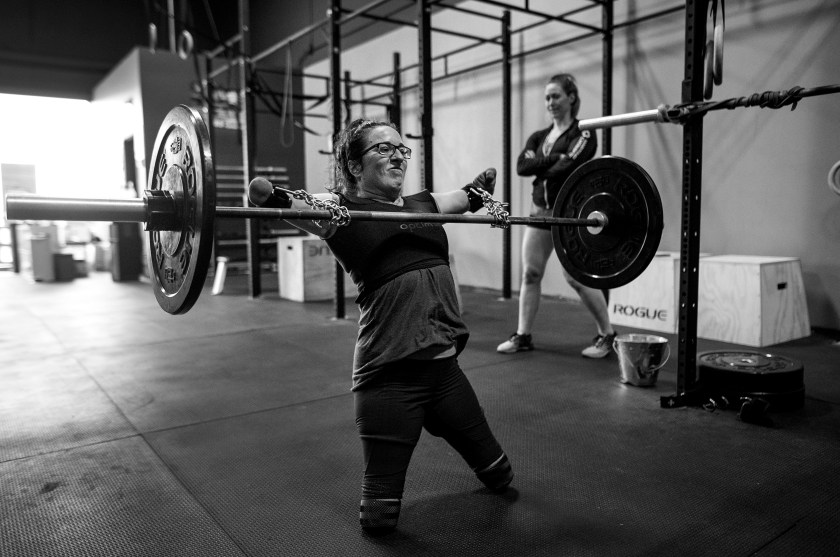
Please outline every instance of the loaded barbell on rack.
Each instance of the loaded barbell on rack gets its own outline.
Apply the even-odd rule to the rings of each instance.
[[[149,169],[148,187],[143,198],[123,200],[62,198],[12,194],[6,196],[6,215],[9,220],[42,220],[142,222],[150,236],[150,267],[155,295],[160,307],[170,314],[185,314],[196,302],[204,286],[210,262],[215,218],[273,218],[289,220],[327,220],[335,216],[328,210],[317,209],[307,210],[243,207],[217,207],[214,168],[208,130],[199,112],[181,104],[167,114],[158,132]],[[550,217],[506,216],[504,224],[551,224],[555,252],[564,268],[582,284],[599,289],[615,288],[630,282],[644,271],[658,248],[663,226],[663,213],[659,194],[652,180],[639,165],[620,157],[602,157],[585,163],[573,172],[561,188]],[[350,220],[489,224],[499,226],[498,215],[483,215],[349,211]]]

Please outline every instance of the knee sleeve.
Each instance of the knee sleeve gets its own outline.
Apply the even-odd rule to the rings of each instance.
[[[360,523],[362,528],[372,533],[382,533],[393,529],[397,526],[401,505],[401,499],[362,499],[360,506]]]
[[[513,471],[507,456],[503,452],[502,456],[489,466],[481,470],[476,471],[477,478],[484,483],[490,490],[499,492],[504,491],[511,482],[513,478]]]

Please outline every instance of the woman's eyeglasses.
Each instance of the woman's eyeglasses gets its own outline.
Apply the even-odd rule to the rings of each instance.
[[[404,145],[402,144],[398,145],[394,145],[388,142],[381,142],[373,145],[366,149],[361,153],[360,157],[370,151],[375,150],[380,156],[389,158],[393,156],[396,151],[400,152],[404,159],[410,159],[412,150]]]

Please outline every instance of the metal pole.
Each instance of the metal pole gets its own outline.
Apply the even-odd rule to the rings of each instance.
[[[603,62],[602,67],[602,115],[606,116],[612,114],[612,94],[613,84],[612,80],[613,64],[613,0],[604,0],[602,15],[602,25],[604,33],[602,47]],[[602,131],[602,155],[610,155],[612,152],[611,129],[607,128]],[[602,291],[608,306],[609,306],[610,294],[609,290]]]
[[[118,199],[65,198],[8,194],[6,198],[6,211],[8,220],[55,220],[80,221],[146,222],[148,218],[146,200],[137,198]]]
[[[612,103],[613,83],[612,79],[613,67],[613,31],[614,27],[613,14],[613,0],[604,0],[602,17],[602,21],[604,30],[603,45],[602,86],[602,116],[608,116],[612,115]],[[602,131],[602,155],[612,155],[611,129],[607,128]]]
[[[677,397],[685,397],[695,389],[696,379],[698,295],[701,211],[703,116],[689,119],[684,128],[683,141],[683,193],[681,239],[678,344]],[[685,77],[682,86],[682,103],[702,102],[704,85],[704,46],[706,39],[705,21],[707,8],[707,0],[686,0]]]
[[[511,15],[510,11],[505,10],[501,19],[502,37],[502,100],[503,104],[502,115],[502,136],[503,146],[502,171],[503,197],[510,202],[512,198],[512,184],[511,159],[512,155],[511,140],[511,111]],[[511,230],[507,227],[503,232],[503,244],[502,248],[503,266],[503,280],[502,297],[509,300],[512,296],[512,275]]]
[[[330,22],[330,82],[331,88],[332,110],[333,138],[337,137],[342,128],[341,107],[342,103],[341,86],[341,43],[340,28],[341,0],[332,0],[327,14]],[[334,304],[335,319],[342,319],[346,316],[344,289],[344,271],[336,260],[334,268],[335,281]]]
[[[493,215],[485,214],[384,212],[372,211],[349,211],[350,221],[403,222],[480,224],[497,225],[498,221]],[[319,209],[276,209],[253,207],[216,207],[215,218],[245,218],[258,215],[287,220],[328,220],[334,216],[330,211]],[[583,218],[519,216],[509,216],[507,220],[510,225],[526,225],[533,224],[593,228],[608,226],[609,215],[593,215],[589,218]],[[17,212],[23,209],[18,206]],[[22,203],[28,203],[25,198]]]
[[[396,127],[403,134],[401,120],[402,107],[401,98],[401,71],[400,67],[401,61],[399,52],[393,52],[393,75],[392,100],[389,117],[391,121]]]
[[[343,71],[344,79],[343,78],[344,87],[344,98],[345,108],[344,125],[347,126],[352,122],[352,114],[350,108],[352,101],[352,90],[351,75],[349,71]]]
[[[183,230],[185,216],[176,207],[176,201],[158,206],[163,208],[160,215],[172,217],[157,222],[165,222],[168,226],[154,226],[155,210],[147,197],[126,199],[103,199],[36,196],[25,194],[8,194],[6,198],[6,211],[8,220],[45,220],[123,222],[146,223],[151,230]],[[456,223],[500,225],[498,217],[488,214],[392,212],[371,211],[348,211],[350,220],[392,222]],[[242,219],[270,218],[288,220],[329,220],[336,215],[326,209],[277,209],[257,207],[217,206],[214,212],[214,218]],[[511,225],[541,224],[592,228],[609,226],[609,215],[596,212],[586,218],[519,216],[507,216],[507,222]]]
[[[243,160],[243,191],[247,192],[250,181],[255,174],[254,150],[252,146],[255,140],[255,121],[252,94],[250,90],[251,66],[249,59],[250,49],[250,19],[249,0],[239,0],[239,14],[241,34],[239,64],[239,80],[240,88],[239,92],[241,136]],[[249,284],[249,297],[254,298],[261,296],[260,222],[259,218],[246,219],[245,226],[247,249],[247,258],[250,277]]]
[[[608,137],[606,134],[611,127],[630,125],[641,123],[655,122],[659,123],[668,121],[668,109],[664,104],[659,107],[660,108],[616,115],[606,115],[601,117],[582,120],[578,123],[581,130],[590,130],[604,128],[605,143]],[[604,155],[609,154],[605,148]]]
[[[13,269],[14,273],[20,273],[20,262],[19,247],[17,229],[17,223],[9,223],[10,236],[12,253],[13,263]]]
[[[167,0],[167,15],[168,31],[169,49],[171,53],[175,53],[176,49],[176,31],[175,27],[174,4],[174,0]]]
[[[422,141],[420,162],[422,183],[422,187],[430,191],[434,191],[433,182],[433,128],[432,105],[431,38],[431,9],[428,0],[418,0],[418,21],[419,73],[418,77],[421,132]]]

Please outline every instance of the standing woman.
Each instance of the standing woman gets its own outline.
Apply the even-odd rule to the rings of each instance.
[[[450,270],[448,239],[441,223],[351,221],[346,227],[311,221],[290,221],[296,226],[322,237],[359,289],[360,324],[354,355],[352,385],[355,401],[356,424],[362,442],[364,462],[360,512],[361,527],[371,534],[387,532],[397,526],[408,464],[423,429],[448,441],[489,489],[502,492],[514,478],[510,463],[492,432],[472,388],[456,360],[470,334],[460,315],[455,283]],[[486,170],[464,188],[442,193],[422,192],[403,197],[403,181],[411,150],[402,143],[401,136],[392,124],[358,119],[337,135],[334,142],[335,187],[331,192],[314,196],[336,203],[352,211],[459,213],[484,207],[480,197],[469,190],[473,185],[492,193],[495,185],[495,169]],[[258,206],[310,208],[259,178],[251,182],[251,200]]]
[[[534,176],[530,216],[552,216],[553,205],[561,187],[572,171],[593,157],[597,148],[596,135],[579,130],[577,116],[580,105],[580,98],[574,77],[568,73],[551,76],[545,88],[545,106],[553,121],[550,127],[534,132],[529,138],[517,161],[517,173],[521,176]],[[535,349],[532,339],[532,328],[539,307],[542,281],[548,259],[553,250],[551,228],[547,225],[527,225],[524,234],[522,248],[522,262],[523,272],[520,291],[517,331],[497,347],[497,352],[508,353]],[[611,352],[611,346],[616,333],[610,322],[606,300],[603,292],[582,285],[562,269],[565,277],[595,320],[598,332],[591,345],[582,351],[583,357],[604,358]]]

